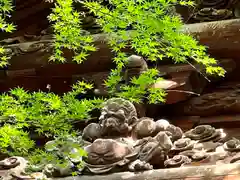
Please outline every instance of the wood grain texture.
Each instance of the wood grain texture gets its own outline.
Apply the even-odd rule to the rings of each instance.
[[[215,165],[199,166],[193,167],[173,168],[165,169],[153,170],[140,173],[125,172],[123,173],[116,173],[108,175],[104,175],[84,176],[75,177],[59,178],[55,178],[55,180],[103,180],[101,179],[108,180],[212,180],[210,179],[218,180],[236,180],[240,179],[240,174],[239,170],[240,168],[240,164],[234,164]]]

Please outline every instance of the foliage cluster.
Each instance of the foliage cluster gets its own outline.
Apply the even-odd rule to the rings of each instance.
[[[181,0],[153,0],[149,1],[139,0],[114,0],[108,1],[109,7],[100,1],[79,1],[76,2],[80,3],[96,16],[96,20],[108,38],[108,42],[115,56],[113,60],[116,64],[116,68],[111,70],[111,73],[105,83],[108,88],[111,95],[123,97],[135,102],[141,102],[144,98],[148,99],[150,103],[164,102],[164,97],[166,94],[161,90],[152,89],[149,84],[161,80],[157,78],[157,69],[151,69],[147,72],[141,75],[138,79],[134,78],[131,84],[119,85],[122,80],[121,72],[127,63],[127,54],[122,50],[125,48],[131,48],[139,55],[150,61],[159,61],[167,58],[173,60],[177,63],[189,63],[189,61],[193,61],[205,67],[206,73],[211,75],[215,74],[223,76],[225,72],[221,67],[217,66],[217,61],[213,58],[209,57],[206,52],[206,47],[199,45],[197,41],[189,35],[182,32],[182,28],[183,24],[180,17],[173,10],[177,4],[185,6],[192,6],[195,4],[191,1]],[[49,20],[53,22],[53,26],[55,33],[55,55],[51,59],[63,61],[62,52],[61,48],[67,48],[75,51],[75,57],[72,59],[80,64],[87,56],[87,52],[96,50],[93,45],[93,40],[90,36],[84,35],[81,29],[81,20],[78,12],[73,8],[73,0],[56,0],[53,13],[49,15]]]
[[[11,23],[8,23],[7,21],[10,16],[10,14],[13,10],[12,1],[10,0],[0,0],[0,31],[10,33],[14,31],[15,30],[15,26]],[[6,56],[5,54],[5,50],[1,45],[0,47],[0,67],[3,67],[9,64],[8,61],[10,57]]]
[[[90,35],[86,35],[84,29],[83,31],[81,27],[80,14],[76,11],[74,11],[73,6],[73,1],[71,0],[57,0],[55,4],[55,8],[54,8],[52,13],[48,16],[49,21],[54,23],[53,28],[54,26],[54,30],[55,40],[54,44],[55,50],[54,48],[54,53],[50,58],[50,60],[55,61],[65,62],[65,58],[63,56],[63,49],[66,48],[73,51],[74,53],[73,61],[80,63],[84,61],[82,60],[86,60],[89,51],[96,51],[96,48],[92,45],[93,41],[93,39]]]
[[[53,137],[56,136],[62,136],[66,134],[76,134],[76,132],[73,128],[73,124],[77,121],[91,118],[91,111],[97,108],[100,108],[104,99],[79,100],[75,97],[80,93],[85,94],[84,89],[88,89],[93,86],[84,82],[80,82],[74,86],[73,91],[66,93],[61,97],[53,93],[37,92],[30,93],[25,91],[21,88],[16,88],[7,93],[0,95],[0,123],[3,127],[0,127],[0,137],[1,141],[0,146],[4,150],[0,152],[6,152],[10,149],[13,154],[19,154],[21,151],[24,156],[31,148],[35,147],[30,138],[32,134],[36,133],[41,136]]]
[[[153,0],[149,1],[139,0],[110,0],[111,7],[104,6],[98,1],[85,1],[81,3],[85,6],[98,17],[97,21],[109,38],[109,44],[116,56],[113,60],[116,64],[116,69],[113,70],[106,83],[110,90],[118,95],[118,96],[128,98],[129,96],[131,100],[139,102],[144,96],[148,90],[150,103],[163,102],[165,93],[161,90],[153,89],[149,87],[149,83],[156,82],[157,69],[151,69],[147,72],[141,75],[137,81],[134,77],[132,81],[133,86],[125,85],[121,87],[122,93],[117,93],[115,87],[122,80],[121,71],[126,63],[126,54],[122,51],[125,47],[129,47],[134,50],[137,54],[141,55],[146,59],[150,61],[157,61],[166,58],[174,60],[177,63],[187,63],[189,58],[204,66],[205,66],[207,74],[217,74],[221,76],[224,76],[224,71],[221,67],[217,66],[217,62],[214,58],[210,58],[206,53],[206,48],[198,43],[195,39],[187,34],[184,34],[181,30],[183,24],[180,17],[174,13],[171,12],[177,4],[192,6],[195,4],[191,1],[179,0]],[[131,32],[125,30],[130,26],[132,30]]]
[[[0,129],[0,141],[1,139],[0,148],[0,152],[4,154],[7,154],[17,156],[27,156],[29,152],[29,150],[33,148],[34,146],[34,141],[30,139],[29,140],[28,133],[24,132],[24,131],[13,126],[8,124],[4,124]]]
[[[78,169],[82,168],[83,163],[82,162],[82,158],[87,156],[87,154],[81,147],[81,139],[75,136],[71,135],[64,135],[60,137],[56,137],[53,141],[49,141],[45,146],[45,150],[37,149],[36,149],[28,159],[30,162],[29,167],[28,165],[27,171],[33,172],[33,171],[37,172],[42,170],[46,164],[51,164],[55,165],[55,167],[59,168],[63,168],[71,166],[70,162],[74,163]]]

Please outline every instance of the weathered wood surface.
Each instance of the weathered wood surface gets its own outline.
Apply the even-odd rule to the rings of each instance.
[[[193,35],[198,39],[200,43],[209,47],[209,52],[213,55],[217,57],[239,58],[240,58],[239,50],[240,50],[239,46],[240,44],[240,19],[233,19],[231,20],[227,20],[208,22],[200,23],[185,25],[183,29],[184,32]]]
[[[95,88],[100,90],[104,95],[106,90],[104,86],[104,82],[109,74],[109,71],[97,72],[91,72],[83,74],[74,74],[78,72],[76,71],[74,72],[73,66],[66,65],[65,68],[62,66],[47,70],[43,68],[34,68],[18,70],[11,70],[0,71],[0,91],[6,91],[12,88],[19,86],[31,91],[41,90],[46,91],[50,90],[46,88],[48,84],[51,85],[51,91],[57,93],[63,93],[71,90],[71,86],[79,80],[84,80],[95,84]],[[161,73],[165,73],[169,76],[168,83],[159,81],[158,83],[154,85],[157,88],[164,87],[169,90],[167,91],[166,104],[171,104],[185,100],[192,96],[196,96],[202,93],[208,81],[202,76],[198,74],[194,68],[190,65],[167,65],[165,66],[159,66],[158,68]],[[223,67],[226,67],[227,72],[231,72],[235,68],[234,64],[232,60],[222,60]]]
[[[45,71],[45,73],[50,73],[52,74],[57,71],[61,71],[60,69],[64,67],[70,70],[64,73],[68,72],[73,74],[76,73],[85,73],[90,72],[101,71],[106,70],[110,68],[112,64],[111,60],[112,56],[111,51],[107,46],[107,45],[101,42],[96,41],[96,46],[99,50],[93,53],[89,56],[87,61],[85,61],[81,64],[76,64],[71,61],[73,55],[69,51],[65,51],[65,54],[67,62],[65,64],[49,62],[49,58],[52,54],[52,46],[53,40],[49,39],[50,40],[42,40],[38,41],[26,42],[15,44],[5,45],[5,48],[9,51],[9,55],[12,55],[10,62],[9,70],[21,70],[25,69],[38,68],[38,71]]]
[[[57,92],[60,87],[62,88],[61,92],[66,91],[71,89],[71,83],[76,76],[83,75],[90,72],[100,72],[109,71],[113,66],[111,59],[113,56],[109,48],[106,43],[106,36],[103,34],[96,34],[98,35],[93,35],[98,51],[91,54],[83,64],[78,65],[71,62],[72,54],[66,50],[65,54],[68,61],[66,64],[50,63],[47,61],[52,53],[51,50],[52,39],[45,39],[42,36],[42,40],[15,44],[6,45],[6,48],[10,49],[14,55],[10,61],[10,65],[7,69],[7,71],[1,71],[0,76],[1,81],[4,80],[1,84],[1,89],[6,90],[13,87],[20,86],[27,87],[28,90],[43,89],[49,84],[52,84],[52,90]],[[238,46],[234,42],[238,39],[234,37],[239,34],[237,32],[240,20],[229,20],[227,21],[206,23],[202,23],[187,25],[185,25],[185,32],[199,37],[200,42],[205,43],[205,42],[210,43],[209,49],[214,50],[227,51],[232,48],[237,50]],[[177,68],[187,68],[191,71],[195,71],[192,67],[184,65],[176,67],[170,66],[171,68],[164,68],[168,66],[160,66],[159,70],[163,72],[167,70],[168,72],[172,68],[179,76],[179,71],[183,71]],[[190,84],[197,87],[190,88],[185,85],[178,90],[191,90],[198,93],[202,92],[194,91],[201,87],[196,83],[200,81],[196,81]],[[177,99],[185,100],[190,94],[175,91],[168,94],[174,93]],[[225,63],[224,67],[226,67],[228,72],[233,70],[236,66],[237,60],[233,63]],[[228,47],[223,50],[219,48],[221,43],[223,47]],[[232,43],[232,45],[225,45],[225,41]],[[174,103],[174,97],[170,102]],[[232,57],[232,53],[227,55]],[[226,40],[230,37],[230,41]],[[218,27],[216,29],[212,27]],[[187,79],[183,81],[188,81]],[[226,31],[222,30],[226,29]]]
[[[44,36],[41,41],[25,42],[23,43],[6,45],[6,47],[12,50],[15,54],[10,61],[11,65],[6,70],[0,72],[1,92],[17,86],[22,86],[29,90],[34,90],[38,89],[47,90],[46,88],[47,84],[51,84],[52,90],[54,92],[61,93],[70,90],[72,83],[76,77],[84,77],[86,73],[93,72],[86,76],[93,75],[99,75],[98,72],[106,72],[113,66],[111,59],[112,55],[110,50],[106,43],[106,36],[103,34],[98,34],[93,36],[98,50],[97,52],[92,53],[84,63],[79,65],[71,62],[72,54],[67,51],[65,54],[68,60],[67,64],[49,63],[48,60],[51,54],[51,49],[52,39],[44,39]],[[238,28],[239,20],[231,20],[229,21],[218,22],[204,23],[186,25],[184,31],[199,37],[200,42],[207,42],[211,44],[210,49],[219,49],[219,44],[224,43],[228,39],[224,37],[231,37],[231,44],[238,38],[234,39],[236,30]],[[179,83],[185,85],[176,89],[179,90],[192,91],[197,93],[201,93],[203,87],[202,84],[202,80],[195,81],[196,78],[191,79],[194,69],[188,65],[181,65],[179,66],[160,66],[159,70],[163,72],[170,71],[166,73],[175,74],[174,77],[180,76],[177,81],[182,81]],[[176,92],[169,92],[168,97],[173,97],[166,102],[176,103],[180,100],[184,100],[191,94],[174,91]],[[227,62],[220,60],[224,67],[230,73],[236,66],[237,61],[232,60]],[[220,47],[220,51],[228,51],[229,48],[237,49],[237,46],[227,45],[229,47],[222,50]],[[191,71],[191,73],[187,75],[179,74],[184,71],[187,72]],[[225,26],[226,31],[223,31],[227,34],[221,34]],[[214,41],[218,46],[212,44]],[[195,86],[190,88],[189,84]],[[219,30],[214,29],[215,25]],[[190,79],[183,79],[188,76]],[[105,75],[97,77],[105,77],[106,73]],[[229,56],[234,55],[230,53]],[[185,70],[181,68],[187,68]],[[216,39],[221,41],[216,41]]]
[[[53,4],[49,3],[47,3],[43,0],[14,0],[13,2],[14,10],[11,15],[12,15],[10,21],[17,25],[17,30],[12,33],[2,33],[1,31],[0,38],[1,39],[4,37],[8,36],[12,37],[21,35],[26,34],[36,35],[40,33],[42,29],[46,28],[50,25],[49,24],[47,17],[51,12],[51,8],[53,7]]]
[[[215,116],[227,114],[239,114],[240,112],[240,101],[239,97],[240,91],[240,83],[238,82],[231,82],[233,83],[224,84],[220,85],[215,88],[210,91],[212,92],[205,93],[198,97],[194,97],[187,101],[179,104],[174,105],[171,109],[173,113],[177,115],[181,115],[186,116],[186,115],[193,116],[200,116],[204,117],[209,116]]]
[[[200,43],[208,46],[210,52],[213,52],[214,56],[219,56],[223,53],[227,58],[236,58],[240,57],[239,53],[240,33],[239,35],[240,23],[240,19],[235,19],[233,20],[227,20],[214,22],[191,24],[186,25],[183,27],[183,31],[188,34],[194,35],[200,42]],[[47,40],[43,38],[43,40],[6,45],[5,47],[14,50],[15,55],[10,62],[11,62],[11,66],[9,68],[13,69],[17,69],[30,68],[38,66],[46,66],[48,63],[48,59],[51,54],[51,47],[52,41],[51,39]],[[93,36],[98,51],[93,53],[89,56],[87,61],[80,65],[72,64],[73,67],[78,67],[78,71],[84,73],[90,70],[92,71],[100,71],[105,70],[110,68],[112,64],[111,59],[112,55],[111,51],[107,45],[107,38],[105,34],[97,34]],[[67,60],[71,63],[71,53],[66,53]],[[48,67],[52,69],[57,64],[53,64]],[[131,31],[128,32],[131,34]]]
[[[186,131],[198,125],[210,125],[216,128],[224,129],[224,131],[227,135],[227,138],[231,138],[234,137],[240,139],[240,115],[239,113],[237,114],[232,114],[220,115],[203,117],[197,116],[173,116],[166,119],[169,119],[171,123],[179,127],[184,131]]]
[[[106,35],[102,34],[96,34],[98,35],[93,35],[98,51],[91,54],[83,64],[78,65],[71,62],[72,54],[66,50],[65,54],[68,60],[67,64],[49,63],[48,60],[51,54],[51,49],[52,39],[44,39],[42,36],[42,40],[15,44],[6,45],[5,47],[10,49],[14,55],[10,61],[11,65],[5,70],[0,72],[1,90],[4,91],[17,86],[23,86],[30,90],[43,89],[47,90],[46,88],[47,84],[51,84],[52,90],[54,92],[62,92],[70,90],[75,77],[84,75],[90,72],[107,72],[113,65],[111,60],[112,54],[106,43]],[[197,37],[201,43],[208,45],[210,50],[216,51],[219,55],[222,52],[228,52],[227,56],[232,56],[236,58],[239,54],[238,47],[236,43],[240,37],[239,33],[240,24],[240,20],[236,19],[237,20],[228,20],[217,22],[202,23],[185,25],[183,29],[185,33],[189,33]],[[181,76],[179,79],[185,83],[184,88],[176,89],[178,90],[193,91],[193,92],[201,93],[203,86],[197,84],[198,81],[186,79],[184,81]],[[174,91],[176,92],[168,92],[177,96],[168,102],[174,103],[180,100],[184,100],[191,94]],[[231,71],[237,66],[238,60],[233,60],[234,63],[227,63],[227,71]],[[180,76],[179,71],[183,71],[174,68],[175,73],[174,77]],[[189,66],[183,65],[191,71],[190,75],[195,70]],[[231,50],[237,51],[237,56],[232,53],[228,53],[229,49]],[[165,66],[160,66],[160,71],[165,71]],[[184,77],[191,76],[185,74]],[[188,84],[195,87],[189,87]],[[190,83],[186,83],[188,81],[192,81]],[[200,86],[199,92],[197,91]],[[178,99],[177,101],[173,99]]]
[[[36,70],[37,69],[27,69],[23,70],[6,70],[2,78],[1,82],[0,91],[4,91],[10,88],[13,88],[17,86],[23,87],[28,90],[39,90],[37,89],[45,90],[49,90],[45,87],[50,83],[52,92],[63,93],[67,91],[71,90],[71,85],[77,82],[77,80],[84,80],[95,84],[95,88],[100,90],[101,94],[105,94],[106,90],[104,85],[104,81],[110,73],[109,71],[99,72],[92,72],[84,74],[79,74],[71,75],[71,73],[62,75],[58,74],[54,74],[55,69],[54,68],[52,74],[46,74]],[[156,88],[161,88],[168,89],[167,102],[165,103],[170,104],[185,100],[194,94],[197,95],[202,92],[207,83],[206,79],[202,76],[197,75],[197,71],[189,65],[172,65],[170,66],[162,66],[158,67],[159,71],[167,74],[170,78],[166,81],[162,82],[160,81],[153,86]],[[68,69],[64,69],[68,71]]]
[[[240,38],[240,33],[239,35],[240,29],[240,19],[233,19],[229,20],[215,21],[210,22],[206,22],[191,24],[187,24],[183,26],[182,31],[183,32],[192,35],[198,39],[200,43],[205,45],[209,47],[209,50],[214,50],[218,51],[220,50],[227,51],[228,49],[233,51],[238,50],[239,50]],[[104,34],[100,34],[102,35],[95,35],[94,38],[98,41],[102,41],[102,42],[106,41],[106,38]]]
[[[75,177],[59,178],[55,178],[55,180],[110,180],[174,180],[210,180],[212,179],[217,180],[239,180],[240,178],[240,164],[236,163],[235,164],[213,165],[190,167],[177,168],[165,169],[153,170],[140,173],[134,173],[130,172],[118,173],[107,175],[84,176]]]
[[[182,31],[187,34],[193,35],[200,43],[207,46],[209,50],[209,52],[214,54],[214,56],[228,58],[240,58],[240,54],[238,53],[240,49],[239,47],[240,43],[240,19],[234,19],[230,20],[227,20],[217,21],[198,23],[192,24],[188,24],[184,25]],[[105,35],[103,34],[101,35],[95,35],[94,38],[103,42],[106,41]]]
[[[206,85],[206,78],[205,80],[203,76],[198,76],[196,75],[197,73],[194,68],[193,68],[189,65],[170,65],[168,66],[159,66],[158,69],[161,73],[165,73],[171,77],[170,79],[172,83],[169,82],[170,87],[163,88],[169,90],[166,99],[167,99],[165,103],[170,104],[185,100],[189,97],[195,93],[197,93],[195,95],[202,92],[202,91]],[[73,76],[73,82],[74,84],[77,80],[81,80],[83,78],[88,81],[93,81],[96,85],[97,89],[104,90],[104,81],[107,77],[109,73],[110,72],[100,72],[98,73],[91,73],[84,75],[77,75]],[[161,81],[160,81],[154,86],[157,88],[164,85],[162,85]]]

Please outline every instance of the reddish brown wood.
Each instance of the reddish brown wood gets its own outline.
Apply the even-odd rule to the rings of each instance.
[[[193,35],[198,39],[200,43],[205,45],[209,47],[209,52],[214,56],[224,58],[240,58],[239,50],[240,40],[240,35],[239,31],[240,27],[240,19],[231,19],[233,20],[228,20],[209,22],[190,24],[184,26],[184,32]]]
[[[212,180],[210,179],[219,180],[239,180],[240,178],[240,171],[239,173],[240,164],[234,164],[214,165],[200,166],[190,167],[176,168],[162,169],[143,172],[137,173],[126,172],[122,173],[115,173],[107,175],[82,176],[78,177],[58,178],[55,179],[58,180],[98,180],[102,179],[109,180],[160,180]]]

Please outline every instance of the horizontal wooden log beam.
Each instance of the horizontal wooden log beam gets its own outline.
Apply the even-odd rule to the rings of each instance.
[[[192,180],[215,179],[219,180],[228,179],[240,179],[240,174],[239,170],[240,168],[240,164],[236,163],[237,164],[233,164],[211,165],[201,166],[189,167],[173,168],[165,169],[153,170],[140,173],[127,172],[121,173],[115,173],[107,175],[82,176],[77,177],[57,178],[53,178],[56,180],[111,180],[170,180],[177,179]]]
[[[240,43],[240,33],[239,35],[240,29],[240,19],[233,19],[229,20],[225,20],[208,22],[189,24],[184,25],[181,32],[195,36],[200,42],[205,43],[207,44],[205,45],[210,45],[214,44],[215,45],[219,45],[215,48],[223,47],[218,42],[223,40],[224,41],[231,43],[237,44]],[[106,42],[107,39],[105,34],[95,34],[97,35],[93,35],[95,42]],[[235,46],[233,47],[227,47],[230,48],[237,49],[239,48]],[[131,36],[131,31],[129,31],[129,36]],[[231,42],[231,40],[235,40],[233,41]]]
[[[97,72],[91,72],[84,74],[63,74],[64,71],[68,71],[68,69],[60,68],[58,73],[50,72],[42,71],[34,69],[16,70],[9,70],[3,71],[0,77],[1,88],[12,88],[16,86],[25,86],[30,90],[39,89],[46,90],[47,84],[50,84],[52,88],[51,90],[54,92],[58,89],[58,93],[62,89],[70,89],[71,85],[77,82],[77,80],[84,80],[95,84],[95,88],[99,89],[104,95],[106,90],[103,84],[110,72],[111,71]],[[180,92],[173,91],[169,92],[168,97],[172,97],[167,101],[173,103],[176,99],[180,100],[184,100],[192,94],[187,93],[183,93],[180,91],[198,91],[202,89],[205,85],[205,79],[200,76],[194,76],[196,73],[194,69],[189,65],[172,65],[170,66],[162,66],[158,68],[162,73],[167,73],[171,78],[163,83],[161,82],[155,85],[156,88],[173,89],[179,90]],[[196,86],[190,86],[194,82]]]
[[[238,53],[240,49],[240,19],[232,19],[230,20],[214,21],[210,22],[206,22],[191,24],[187,24],[183,26],[182,31],[184,33],[189,34],[193,36],[202,44],[207,46],[210,52],[211,54],[211,52],[216,56],[218,57],[216,53],[220,53],[221,57],[223,54],[223,58],[232,58],[230,57],[238,58],[240,57],[240,53]],[[100,34],[102,35],[94,35],[94,38],[96,42],[106,42],[106,38],[104,34]],[[232,54],[228,54],[228,52],[235,52]],[[238,54],[233,54],[236,53]]]
[[[210,53],[215,56],[218,57],[227,58],[225,57],[232,58],[240,58],[240,52],[239,54],[240,48],[240,19],[233,19],[231,20],[227,20],[208,22],[192,24],[185,25],[183,29],[183,32],[192,35],[197,38],[201,44],[208,46],[209,50]]]
[[[217,57],[220,56],[226,58],[240,58],[240,44],[239,46],[240,40],[240,19],[236,19],[232,20],[228,20],[213,22],[202,23],[183,25],[183,32],[194,36],[198,39],[200,43],[205,45],[209,47],[209,51],[213,53],[213,55]],[[49,65],[48,60],[51,54],[51,45],[53,41],[52,39],[46,39],[44,36],[37,41],[28,42],[24,42],[23,37],[17,37],[18,41],[23,43],[15,44],[9,44],[11,42],[8,40],[2,41],[9,45],[5,45],[5,47],[14,50],[15,56],[10,60],[11,66],[9,66],[9,69],[21,69],[28,68],[45,66]],[[81,72],[84,73],[88,72],[101,71],[110,70],[108,69],[112,67],[112,63],[111,59],[113,55],[111,51],[106,42],[107,38],[106,34],[97,34],[93,36],[98,51],[94,52],[89,56],[87,61],[80,65],[73,64],[78,74]],[[71,64],[72,54],[66,51],[67,62]],[[50,68],[54,68],[56,64],[52,62]],[[129,36],[131,35],[131,31],[129,31]],[[125,51],[131,51],[129,48]]]
[[[52,70],[50,67],[46,68],[36,68],[16,70],[4,70],[0,71],[0,91],[6,91],[12,88],[19,86],[24,88],[30,91],[35,91],[39,89],[45,91],[48,84],[51,85],[51,91],[53,92],[62,94],[63,93],[71,90],[71,86],[79,80],[84,80],[88,82],[94,83],[96,89],[103,95],[107,93],[104,85],[104,81],[109,75],[110,71],[96,72],[90,72],[83,74],[79,74],[68,66],[63,65],[55,66]],[[178,102],[183,101],[187,99],[193,95],[201,94],[207,82],[203,76],[199,76],[195,70],[191,65],[182,64],[177,65],[159,66],[158,68],[161,73],[169,75],[167,81],[160,81],[153,85],[156,88],[160,88],[167,89],[166,104],[172,104]],[[225,69],[226,66],[227,72],[231,72],[235,67],[231,65],[233,60],[229,60],[225,59],[227,60],[222,60],[222,64]]]

